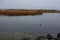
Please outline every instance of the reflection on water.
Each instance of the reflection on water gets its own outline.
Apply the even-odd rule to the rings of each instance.
[[[53,36],[60,32],[59,29],[60,31],[60,13],[44,13],[44,14],[40,16],[41,15],[35,16],[11,16],[13,17],[9,16],[0,16],[0,32],[25,32],[30,33],[35,36],[42,35],[43,34],[44,35],[49,33],[54,35]]]

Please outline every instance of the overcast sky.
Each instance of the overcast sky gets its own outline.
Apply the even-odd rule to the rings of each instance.
[[[11,8],[16,9],[56,9],[60,10],[60,0],[0,0],[0,9],[13,9]]]

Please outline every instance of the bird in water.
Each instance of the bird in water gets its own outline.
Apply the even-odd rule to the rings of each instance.
[[[41,23],[40,26],[42,25]]]

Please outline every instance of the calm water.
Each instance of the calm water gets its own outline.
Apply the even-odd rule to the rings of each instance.
[[[60,13],[44,13],[43,15],[33,16],[11,16],[13,17],[9,16],[0,16],[0,32],[23,32],[30,33],[35,36],[42,34],[41,35],[43,34],[44,35],[49,33],[55,35],[60,32]],[[41,26],[39,25],[42,24]]]

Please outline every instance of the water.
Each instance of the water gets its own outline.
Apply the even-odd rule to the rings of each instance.
[[[35,36],[41,35],[45,35],[49,33],[54,36],[57,35],[58,32],[59,34],[60,30],[60,13],[44,13],[43,15],[31,16],[11,16],[13,17],[9,16],[0,16],[0,32],[24,32],[29,33]],[[41,24],[41,25],[40,26],[40,24]]]

